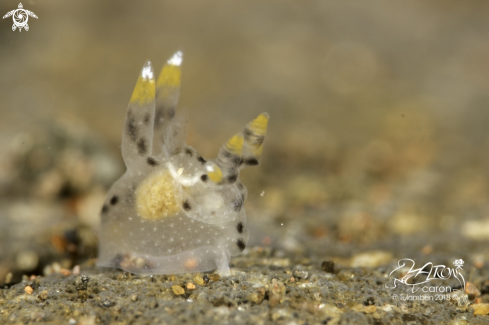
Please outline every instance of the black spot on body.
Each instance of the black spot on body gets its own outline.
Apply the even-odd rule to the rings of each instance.
[[[103,205],[102,210],[101,209],[102,214],[103,214],[107,213],[109,209],[107,205]]]
[[[129,110],[127,114],[126,121],[126,131],[132,141],[136,141],[139,132],[137,127],[135,117],[133,116],[131,111]]]
[[[249,158],[245,160],[244,163],[249,166],[255,166],[259,164],[259,161],[255,158]]]
[[[147,159],[147,163],[151,166],[156,166],[157,164],[156,160],[152,157],[148,157]]]
[[[237,182],[236,181],[238,177],[238,175],[237,174],[234,174],[227,176],[227,180],[230,184],[231,183]]]
[[[143,119],[143,123],[146,125],[148,125],[150,120],[150,114],[148,113],[146,113]]]
[[[206,160],[201,156],[200,155],[197,159],[200,163],[205,164],[206,162]]]
[[[141,137],[137,143],[138,153],[141,155],[143,155],[147,153],[147,146],[146,139]]]
[[[235,185],[237,186],[239,190],[243,190],[244,186],[241,182],[239,182]]]
[[[235,212],[239,212],[241,210],[243,203],[242,197],[240,201],[240,199],[236,199],[233,203],[233,207]]]
[[[239,222],[237,225],[237,229],[238,233],[241,233],[239,234],[243,233],[244,229],[244,226],[242,222]]]
[[[208,175],[207,174],[203,174],[202,176],[201,174],[201,179],[204,183],[205,182],[208,180]]]
[[[243,239],[238,239],[236,243],[236,244],[240,250],[241,251],[243,251],[246,247],[246,245]]]
[[[119,199],[115,194],[111,199],[110,202],[111,205],[116,205],[118,203]]]
[[[183,208],[186,212],[187,211],[191,210],[191,207],[188,201],[186,200],[183,204]]]
[[[191,149],[187,148],[185,149],[185,153],[191,157],[193,156],[193,153]]]

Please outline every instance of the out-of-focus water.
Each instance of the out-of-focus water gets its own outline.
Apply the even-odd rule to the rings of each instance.
[[[180,106],[190,108],[191,140],[207,155],[215,154],[219,143],[259,112],[268,111],[272,117],[267,150],[273,146],[279,150],[299,150],[299,154],[317,155],[336,146],[366,147],[380,139],[395,152],[403,146],[434,141],[451,144],[451,150],[466,150],[475,141],[487,145],[485,122],[488,118],[489,58],[489,4],[483,1],[445,2],[412,1],[401,3],[386,1],[353,2],[333,1],[248,1],[244,2],[200,1],[91,2],[81,1],[27,1],[23,7],[38,14],[39,19],[29,18],[29,32],[12,32],[12,18],[0,20],[0,94],[1,130],[10,134],[27,130],[45,119],[73,119],[109,139],[114,145],[118,143],[125,109],[140,68],[146,59],[150,59],[158,69],[175,50],[182,49],[185,54],[183,82]],[[2,1],[0,9],[3,14],[17,7],[17,2]]]

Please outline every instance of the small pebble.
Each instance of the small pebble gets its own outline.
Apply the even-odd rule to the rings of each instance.
[[[42,300],[46,300],[48,297],[48,292],[49,291],[45,290],[41,292],[38,296],[39,299]]]
[[[253,293],[248,294],[247,299],[248,300],[253,302],[257,304],[260,304],[263,300],[265,296],[266,291],[264,287],[261,287],[257,289],[256,292],[251,292]]]
[[[489,313],[489,303],[482,303],[480,304],[475,304],[470,306],[474,309],[474,315],[488,315]]]
[[[208,284],[209,283],[209,279],[210,279],[208,275],[207,274],[203,276],[203,278],[204,284]]]
[[[351,266],[355,268],[362,267],[367,267],[371,268],[376,267],[387,264],[393,259],[391,252],[381,251],[368,251],[366,252],[360,253],[354,256],[351,261]]]
[[[200,274],[198,273],[193,276],[193,278],[194,282],[198,285],[202,285],[204,284],[204,280]]]
[[[208,276],[210,280],[214,281],[218,281],[220,279],[220,275],[218,274],[209,274]]]
[[[181,286],[177,285],[173,285],[172,288],[173,292],[177,295],[182,295],[186,292],[185,291]]]
[[[281,282],[276,279],[272,279],[271,286],[271,287],[269,291],[269,296],[270,306],[273,307],[280,303],[282,303],[285,297],[286,291],[285,285]]]
[[[427,245],[423,247],[421,251],[423,254],[427,255],[431,253],[433,249],[434,248],[430,245]]]
[[[294,277],[301,279],[307,279],[309,275],[307,271],[299,270],[294,271]]]
[[[62,268],[61,270],[60,268],[60,273],[64,276],[68,276],[72,274],[72,272],[70,270]]]
[[[130,298],[132,302],[134,302],[138,300],[138,296],[134,294],[133,296],[132,294]]]
[[[12,272],[10,272],[6,275],[5,279],[5,283],[8,284],[11,282],[13,276]]]
[[[80,271],[80,267],[81,266],[78,265],[74,266],[72,271],[73,275],[79,275]]]
[[[87,290],[88,287],[88,283],[90,279],[89,277],[85,275],[80,275],[82,276],[77,277],[75,281],[75,286],[78,291],[82,291]]]
[[[187,283],[187,286],[186,286],[188,290],[193,290],[197,287],[192,283],[191,282]]]
[[[324,261],[321,266],[321,269],[326,272],[329,273],[334,273],[334,262],[332,261]]]
[[[481,294],[481,293],[476,287],[473,283],[469,282],[466,283],[465,291],[468,295],[472,295],[475,297],[473,298],[480,296]]]
[[[28,295],[32,294],[33,290],[34,289],[30,286],[26,286],[24,290],[26,294],[30,294]]]
[[[489,280],[487,280],[485,281],[481,284],[481,294],[489,294]]]

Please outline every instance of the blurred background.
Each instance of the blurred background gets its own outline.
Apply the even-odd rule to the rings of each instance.
[[[489,256],[481,243],[489,239],[488,201],[489,189],[489,2],[485,1],[257,1],[148,1],[140,2],[27,0],[23,8],[34,12],[39,18],[29,18],[30,31],[12,32],[12,17],[0,20],[0,285],[10,272],[16,280],[23,274],[45,274],[74,266],[96,256],[98,215],[107,189],[124,171],[119,145],[126,108],[142,64],[149,58],[157,71],[176,50],[184,51],[183,77],[179,107],[189,107],[189,141],[205,158],[213,158],[224,141],[264,110],[271,116],[261,167],[245,169],[240,177],[251,193],[246,205],[252,237],[249,246],[268,246],[301,256],[347,258],[364,249],[381,249],[396,257],[407,248],[426,253],[446,249],[474,249],[473,263],[483,263]],[[0,2],[0,15],[17,8],[19,2],[8,0]]]

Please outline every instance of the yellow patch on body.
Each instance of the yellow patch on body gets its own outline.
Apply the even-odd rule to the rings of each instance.
[[[215,164],[211,165],[213,166],[208,166],[207,169],[207,174],[210,180],[217,184],[218,183],[220,183],[223,179],[223,175],[221,169]]]
[[[155,174],[149,177],[141,183],[136,192],[136,206],[138,214],[145,219],[152,220],[156,220],[171,216],[181,210],[180,206],[177,202],[174,195],[174,182],[173,178],[169,172]]]

